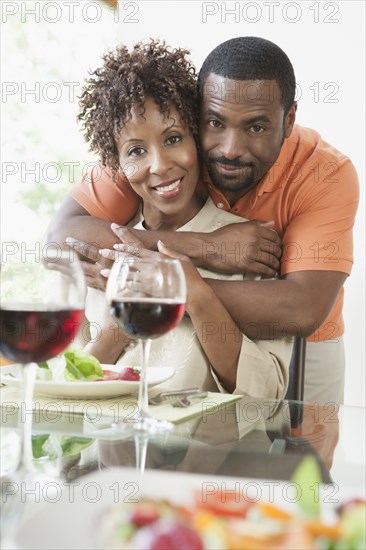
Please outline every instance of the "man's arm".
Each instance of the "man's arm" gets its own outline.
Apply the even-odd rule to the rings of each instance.
[[[90,216],[90,214],[76,201],[71,196],[67,196],[51,221],[45,237],[47,243],[56,243],[61,246],[65,246],[66,238],[71,236],[87,243],[93,246],[95,251],[101,248],[112,248],[116,241],[116,237],[112,230],[110,221]],[[90,257],[91,262],[94,259]]]
[[[263,281],[223,281],[211,279],[207,281],[222,301],[243,333],[253,339],[264,339],[295,335],[307,336],[314,332],[327,316],[347,276],[343,272],[327,271],[301,271],[289,274],[283,279]],[[94,243],[91,248],[83,244],[78,248],[80,252],[88,255],[90,261],[98,261],[97,249],[102,248],[112,248],[117,239],[116,235],[123,241],[131,242],[131,233],[123,228],[115,229],[115,234],[111,229],[109,222],[91,217],[73,198],[67,197],[49,228],[48,242],[64,243],[67,236],[71,235],[90,243]],[[186,251],[193,248],[189,233],[154,232],[142,231],[138,235],[150,239],[150,246],[156,248],[157,236],[168,246],[181,253],[183,247]],[[86,274],[92,279],[92,270],[96,279],[103,266],[91,263],[86,268],[90,271]],[[100,284],[94,284],[91,279],[89,286],[100,288]],[[196,247],[200,237],[198,233]],[[128,239],[123,237],[128,232]],[[241,226],[246,224],[234,224]]]
[[[274,277],[280,269],[280,259],[282,251],[280,238],[272,228],[272,222],[250,221],[243,221],[243,223],[235,223],[227,225],[209,233],[201,232],[179,232],[145,231],[130,229],[130,231],[150,249],[155,249],[159,239],[180,253],[189,257],[197,267],[203,267],[219,273],[250,273],[267,277]]]
[[[254,281],[225,281],[217,279],[206,279],[207,284],[214,290],[242,332],[252,339],[257,340],[279,338],[290,336],[301,336],[306,337],[315,332],[318,327],[322,324],[331,310],[340,291],[347,277],[346,273],[339,271],[305,270],[286,274],[282,279]],[[133,244],[133,234],[125,228],[117,227],[113,230],[123,243]],[[136,248],[140,243],[135,241]]]
[[[301,271],[288,274],[282,279],[263,281],[223,281],[211,279],[206,280],[228,310],[244,334],[253,339],[268,339],[286,336],[301,336],[306,337],[313,333],[323,323],[330,311],[347,277],[345,273],[333,271]]]
[[[150,249],[157,250],[157,243],[160,239],[168,246],[180,253],[189,256],[196,266],[206,267],[213,270],[229,273],[235,273],[248,272],[266,277],[273,277],[279,269],[279,260],[281,253],[280,240],[276,232],[271,229],[263,222],[254,221],[232,224],[210,233],[177,232],[163,231],[149,231],[129,230]],[[77,250],[91,261],[96,261],[99,257],[97,253],[98,249],[112,248],[118,239],[111,229],[111,222],[91,216],[77,201],[68,195],[49,225],[46,236],[46,242],[64,246],[67,237],[71,237],[89,244]],[[236,249],[239,243],[241,248],[234,254],[229,252]],[[120,234],[124,233],[122,227]]]

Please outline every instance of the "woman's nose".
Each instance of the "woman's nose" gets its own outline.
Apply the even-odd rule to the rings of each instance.
[[[150,172],[157,175],[162,176],[166,175],[169,170],[173,165],[174,163],[171,158],[168,152],[164,149],[157,149],[151,152],[150,161]]]

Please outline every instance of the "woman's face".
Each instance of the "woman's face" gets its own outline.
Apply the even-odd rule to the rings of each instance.
[[[121,169],[125,174],[134,190],[144,200],[144,216],[149,227],[154,228],[159,225],[162,217],[174,219],[175,228],[192,218],[197,211],[197,203],[194,192],[199,175],[199,164],[195,140],[183,124],[179,115],[173,105],[170,110],[170,115],[162,114],[154,100],[149,97],[145,103],[145,113],[138,106],[131,109],[131,117],[122,129],[116,141]]]

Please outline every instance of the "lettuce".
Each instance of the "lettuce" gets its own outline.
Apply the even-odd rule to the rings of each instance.
[[[103,378],[103,371],[99,360],[93,356],[82,351],[69,349],[60,356],[56,358],[51,359],[47,362],[40,363],[38,366],[42,369],[49,369],[52,373],[52,379],[55,381],[59,381],[59,372],[61,367],[62,379],[66,381],[92,381]]]
[[[299,496],[298,505],[303,514],[309,517],[319,518],[321,514],[321,507],[319,495],[319,489],[322,483],[321,472],[317,461],[314,456],[309,455],[303,458],[303,459],[296,469],[291,479],[291,481],[297,485],[299,489]]]
[[[47,458],[54,460],[58,458],[64,458],[78,455],[83,450],[90,446],[94,441],[94,439],[81,437],[73,437],[61,436],[54,434],[41,434],[39,435],[32,435],[32,453],[34,459]]]
[[[344,548],[351,550],[362,550],[366,548],[366,540],[365,525],[366,509],[365,504],[358,504],[345,511],[342,518],[341,522],[344,533],[344,538],[335,548],[340,550]],[[341,544],[343,541],[343,547]]]
[[[99,360],[93,356],[84,352],[75,350],[67,350],[64,354],[66,360],[65,379],[70,381],[77,380],[86,380],[91,381],[103,378],[103,371]]]

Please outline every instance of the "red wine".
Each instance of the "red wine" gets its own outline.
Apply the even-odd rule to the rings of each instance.
[[[52,310],[52,306],[46,311],[46,304],[42,310],[22,308],[15,309],[11,306],[0,309],[0,325],[1,329],[0,344],[0,353],[11,360],[23,363],[44,361],[62,352],[73,339],[80,325],[83,311],[74,309]]]
[[[121,301],[113,300],[111,303],[111,313],[125,332],[129,335],[144,339],[152,338],[156,338],[173,329],[181,320],[183,316],[185,305],[181,303],[174,303],[159,301],[148,301],[144,302],[138,301]]]

